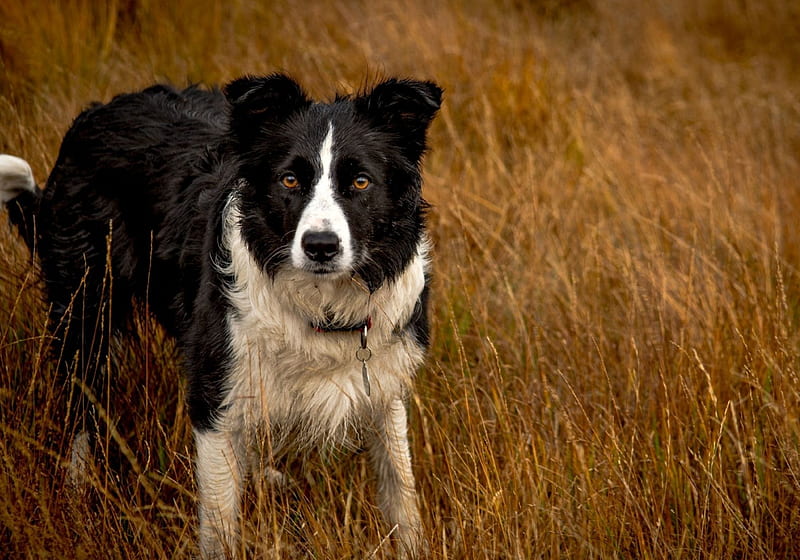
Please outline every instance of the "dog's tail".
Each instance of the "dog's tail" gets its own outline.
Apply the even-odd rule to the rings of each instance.
[[[35,240],[35,216],[43,193],[36,185],[30,165],[23,159],[10,155],[0,154],[0,210],[5,206],[9,212],[9,220],[16,226],[29,248],[33,251]]]

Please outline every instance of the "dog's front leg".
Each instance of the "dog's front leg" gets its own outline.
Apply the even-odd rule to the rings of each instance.
[[[196,475],[199,505],[199,542],[201,557],[205,559],[231,558],[237,556],[239,513],[244,480],[245,448],[243,436],[240,432],[231,430],[211,430],[203,431],[195,430],[195,437],[197,452]]]
[[[374,422],[374,431],[368,443],[377,478],[379,504],[389,524],[395,528],[395,533],[401,545],[403,557],[416,557],[422,545],[422,531],[407,435],[407,413],[402,399],[397,397],[385,409],[376,411]]]

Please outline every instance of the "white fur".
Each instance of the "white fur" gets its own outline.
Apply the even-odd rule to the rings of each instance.
[[[403,552],[413,555],[422,546],[421,521],[417,503],[415,487],[407,436],[407,415],[404,403],[399,398],[391,402],[385,414],[376,420],[380,423],[371,434],[372,439],[369,443],[369,449],[378,483],[378,495],[379,505],[390,526],[394,528],[401,541]]]
[[[4,154],[0,154],[0,204],[5,204],[26,190],[33,192],[37,189],[34,179],[32,171],[29,164],[23,159],[13,156]]]
[[[88,484],[88,476],[92,454],[90,447],[89,433],[85,430],[82,430],[74,437],[70,452],[70,463],[68,469],[68,479],[72,487],[78,489],[82,489]]]
[[[290,432],[301,437],[292,444],[344,443],[348,434],[359,427],[365,435],[377,468],[380,502],[390,524],[395,525],[404,547],[413,553],[419,541],[419,519],[406,432],[406,414],[402,398],[423,356],[420,347],[400,328],[408,322],[424,287],[428,247],[427,240],[421,243],[413,260],[399,278],[370,294],[365,287],[351,277],[323,278],[289,267],[271,277],[254,261],[240,234],[238,206],[234,195],[227,208],[224,242],[231,254],[231,263],[221,272],[233,276],[233,287],[227,294],[235,310],[228,318],[233,364],[229,376],[230,389],[213,431],[196,432],[201,548],[208,557],[233,547],[241,490],[241,465],[251,464],[252,445],[262,438],[267,454],[282,445],[282,436]],[[321,322],[331,314],[341,323],[356,323],[371,316],[372,322],[367,341],[373,355],[368,364],[372,381],[371,397],[366,395],[361,375],[361,365],[355,355],[360,343],[358,332],[317,333],[311,327],[312,322]]]
[[[343,210],[334,197],[333,158],[333,144],[334,130],[331,122],[326,136],[321,146],[319,155],[322,171],[319,179],[312,189],[312,197],[305,208],[300,218],[293,240],[291,251],[291,258],[293,266],[299,269],[310,269],[314,264],[307,257],[300,243],[304,235],[309,232],[331,231],[339,237],[340,243],[340,253],[336,256],[331,264],[340,272],[349,270],[352,265],[353,257],[350,229]]]
[[[197,449],[196,481],[198,486],[200,548],[203,558],[220,558],[234,555],[239,532],[238,527],[240,504],[244,473],[244,444],[241,433],[210,431],[202,432],[195,430],[195,441]]]

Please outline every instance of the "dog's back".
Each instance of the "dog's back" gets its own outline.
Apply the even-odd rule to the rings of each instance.
[[[220,91],[191,88],[181,91],[159,84],[137,93],[119,95],[106,104],[95,103],[79,114],[63,138],[57,160],[43,190],[37,189],[27,163],[11,156],[0,156],[0,195],[7,204],[10,218],[39,259],[49,310],[49,325],[54,339],[53,354],[59,363],[60,383],[69,386],[73,375],[81,382],[71,402],[64,403],[67,424],[78,434],[92,432],[91,394],[100,394],[105,378],[105,359],[113,334],[127,329],[136,301],[146,306],[175,338],[186,337],[197,290],[202,246],[207,238],[207,213],[200,206],[213,206],[218,188],[216,160],[227,128],[227,105]],[[71,477],[80,479],[83,466],[73,466]],[[82,463],[73,448],[73,463]],[[202,196],[206,187],[212,194]]]
[[[64,138],[58,158],[40,201],[37,229],[38,250],[50,300],[64,302],[80,283],[89,266],[89,274],[97,278],[110,272],[114,283],[114,324],[125,322],[132,296],[144,300],[173,335],[179,334],[191,312],[193,286],[199,274],[197,259],[199,249],[187,245],[202,242],[204,225],[193,221],[202,188],[217,186],[213,176],[226,125],[226,106],[222,93],[193,88],[180,92],[166,86],[155,86],[138,93],[118,96],[107,104],[91,106],[76,119]],[[189,291],[190,298],[174,297]],[[197,177],[207,177],[209,181],[197,181]],[[109,243],[113,250],[106,254]]]

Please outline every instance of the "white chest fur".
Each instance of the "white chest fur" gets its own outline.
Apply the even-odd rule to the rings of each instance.
[[[235,279],[228,295],[234,309],[227,318],[231,338],[233,365],[229,374],[229,392],[219,419],[220,427],[248,431],[268,426],[290,428],[306,442],[342,438],[374,406],[384,407],[403,393],[422,360],[422,351],[409,335],[399,330],[410,318],[424,286],[427,261],[427,242],[421,243],[415,257],[399,277],[371,294],[353,278],[323,279],[292,269],[280,271],[273,277],[266,275],[252,258],[239,233],[239,217],[235,201],[229,204],[224,241],[231,254],[231,264],[223,271]],[[361,373],[361,364],[356,357],[361,338],[357,332],[318,333],[311,326],[312,321],[319,322],[332,315],[341,323],[357,323],[371,316],[368,343],[373,355],[368,363],[371,379],[371,395],[367,397]]]

